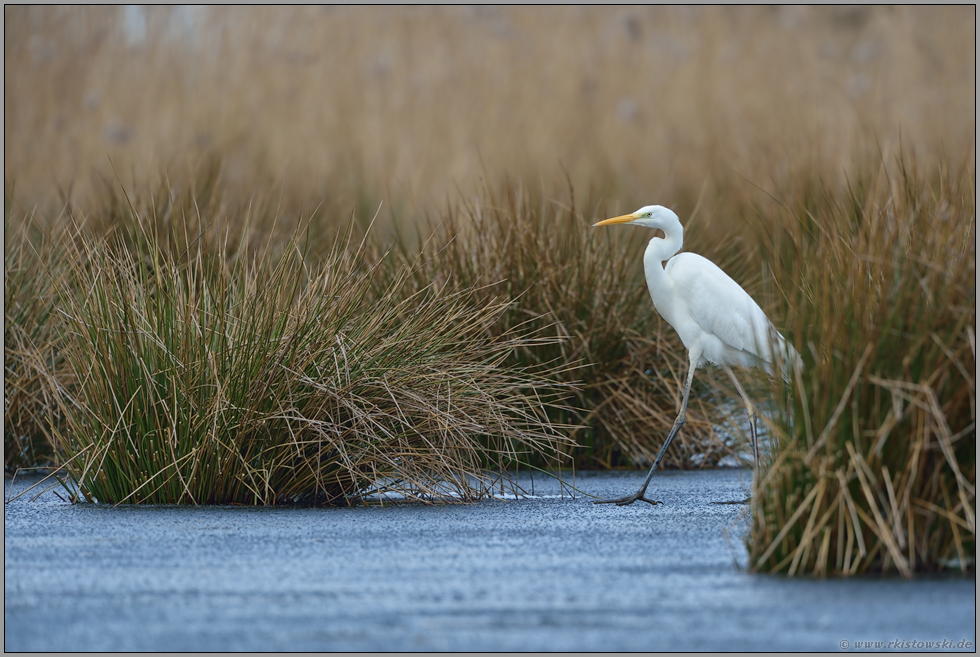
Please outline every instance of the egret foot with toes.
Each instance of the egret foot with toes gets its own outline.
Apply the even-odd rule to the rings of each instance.
[[[624,506],[629,505],[637,501],[643,501],[653,505],[664,504],[660,501],[647,499],[641,491],[633,495],[618,499],[604,500],[598,500],[593,503],[598,504],[608,504],[613,503],[619,506]]]

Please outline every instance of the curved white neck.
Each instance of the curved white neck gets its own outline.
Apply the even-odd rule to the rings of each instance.
[[[683,242],[683,228],[679,221],[676,219],[658,227],[664,232],[665,238],[655,237],[651,239],[645,253],[645,259],[649,258],[660,264],[674,256],[682,248]]]
[[[665,232],[665,238],[655,237],[651,239],[645,251],[643,260],[645,276],[649,292],[657,310],[669,322],[673,314],[673,283],[664,268],[663,263],[675,255],[681,248],[683,241],[683,228],[677,220],[660,224],[659,228]]]

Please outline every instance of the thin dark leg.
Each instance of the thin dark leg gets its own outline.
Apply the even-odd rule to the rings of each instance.
[[[596,501],[595,504],[603,504],[614,503],[619,506],[629,505],[636,501],[640,500],[653,505],[660,504],[661,502],[645,498],[645,492],[653,476],[672,441],[684,423],[686,416],[686,409],[696,366],[696,361],[692,359],[690,365],[680,411],[666,439],[644,481],[639,490],[633,495],[618,499]]]
[[[758,481],[759,469],[759,459],[758,444],[756,422],[756,414],[752,403],[735,376],[731,368],[727,365],[722,365],[723,368],[733,382],[747,409],[750,423],[750,431],[754,456],[754,471],[756,480]],[[724,502],[713,502],[713,504],[748,504],[752,499],[743,500]]]
[[[754,470],[758,475],[759,465],[758,438],[757,438],[756,415],[754,406],[728,365],[723,365],[724,369],[733,382],[747,409],[750,423],[750,429],[754,458]]]

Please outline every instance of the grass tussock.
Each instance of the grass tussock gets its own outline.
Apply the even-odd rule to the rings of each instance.
[[[537,382],[543,402],[553,393],[550,384],[498,367],[522,339],[489,331],[505,308],[497,303],[474,305],[461,294],[426,288],[402,295],[402,277],[389,275],[388,288],[376,293],[376,270],[389,264],[371,259],[363,246],[341,240],[317,265],[307,263],[295,239],[278,259],[242,251],[232,262],[199,246],[182,260],[158,247],[154,234],[146,230],[134,249],[120,236],[76,240],[70,255],[75,292],[66,288],[61,297],[70,336],[65,355],[72,383],[57,400],[67,424],[54,433],[55,444],[70,475],[73,497],[112,503],[344,504],[373,493],[396,493],[414,499],[472,499],[488,494],[494,480],[487,468],[510,466],[537,451],[559,458],[563,441],[552,429],[537,399],[525,397],[520,388]]]
[[[921,173],[907,156],[893,169],[869,169],[854,178],[846,191],[836,192],[815,183],[784,197],[776,213],[791,218],[767,236],[765,249],[773,254],[772,274],[789,330],[807,366],[790,390],[774,388],[776,450],[753,498],[753,526],[749,547],[752,570],[822,576],[894,571],[908,578],[916,571],[975,570],[976,405],[976,290],[975,173],[970,165]]]

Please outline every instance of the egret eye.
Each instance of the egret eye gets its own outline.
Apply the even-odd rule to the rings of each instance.
[[[652,216],[652,213],[650,212],[648,212],[643,215],[646,218],[648,218]]]

